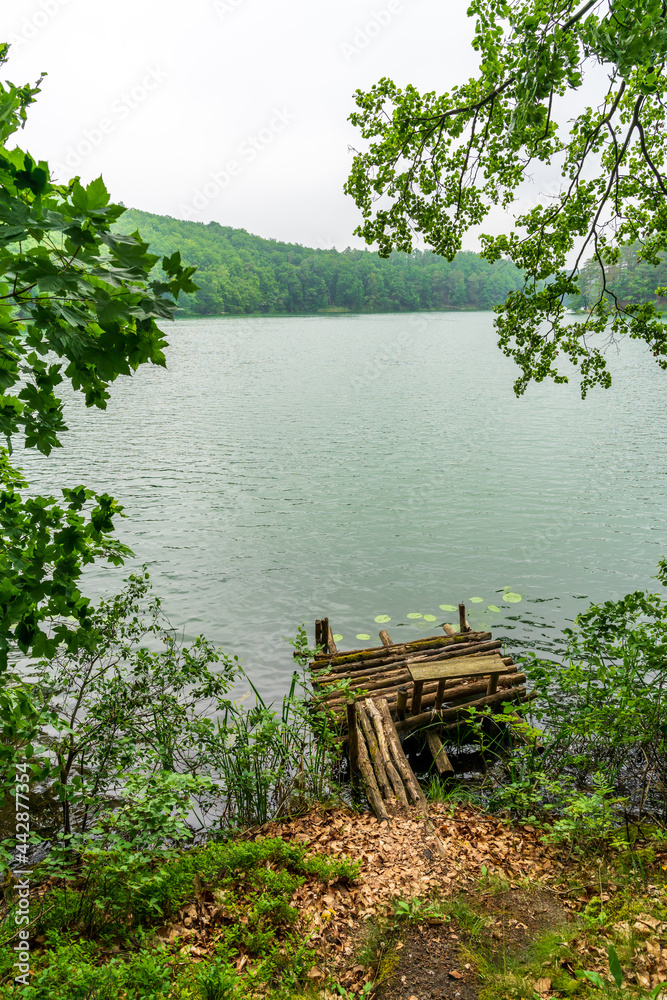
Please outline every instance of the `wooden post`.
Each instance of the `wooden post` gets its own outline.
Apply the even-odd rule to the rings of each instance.
[[[323,645],[322,634],[322,622],[319,618],[315,622],[315,646]]]
[[[497,673],[490,675],[489,681],[487,689],[487,695],[492,695],[497,691],[499,676]]]
[[[329,653],[333,656],[337,655],[337,647],[334,640],[333,635],[332,629],[328,622],[328,619],[326,619],[327,623],[327,644]]]
[[[324,652],[329,652],[328,642],[329,632],[329,620],[327,616],[321,620],[321,641],[324,647]]]
[[[443,679],[439,682],[436,694],[435,703],[435,708],[438,712],[442,708],[442,704],[444,699],[444,695],[445,689],[446,681],[447,680]]]
[[[388,634],[386,630],[380,630],[379,635],[381,641],[385,647],[389,647],[393,645],[392,641]]]
[[[404,685],[398,686],[397,696],[396,711],[398,719],[405,719],[407,713],[408,688]]]
[[[423,687],[424,682],[418,680],[413,683],[413,691],[411,707],[411,715],[416,715],[420,713]]]
[[[358,784],[359,766],[359,734],[357,726],[356,713],[356,709],[354,700],[348,700],[346,704],[347,714],[348,737],[349,741],[348,746],[351,780],[354,785]]]
[[[465,604],[461,603],[458,605],[459,611],[459,631],[462,633],[468,632],[469,628],[465,615]]]

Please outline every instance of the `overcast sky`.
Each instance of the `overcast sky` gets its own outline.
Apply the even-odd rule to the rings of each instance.
[[[360,141],[348,121],[356,88],[366,88],[383,76],[426,89],[445,89],[475,71],[476,55],[471,48],[472,24],[465,15],[468,0],[282,0],[99,0],[2,0],[2,37],[13,43],[4,75],[15,83],[31,82],[48,73],[19,144],[55,167],[59,181],[79,173],[86,181],[102,173],[115,201],[150,211],[240,227],[261,235],[314,246],[362,245],[351,233],[359,221],[357,209],[342,190],[352,157],[347,147]]]

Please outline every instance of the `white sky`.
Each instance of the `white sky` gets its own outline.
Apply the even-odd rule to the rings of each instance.
[[[346,118],[354,108],[353,93],[385,76],[425,89],[445,90],[476,72],[477,57],[470,44],[473,25],[465,13],[469,0],[272,0],[59,0],[2,0],[1,38],[13,42],[4,74],[16,84],[36,81],[42,70],[48,73],[19,144],[50,164],[61,182],[77,174],[87,181],[102,173],[114,200],[149,211],[244,228],[260,235],[318,247],[364,245],[352,232],[361,219],[353,203],[342,191],[352,157],[347,146],[363,143]],[[485,230],[508,224],[499,211]],[[472,233],[465,245],[475,248]]]

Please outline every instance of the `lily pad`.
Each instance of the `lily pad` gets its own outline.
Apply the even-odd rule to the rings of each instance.
[[[490,604],[488,606],[488,610],[494,612],[500,612],[501,610],[498,606]]]
[[[522,596],[517,593],[509,591],[503,594],[503,600],[509,603],[517,603],[522,600]]]
[[[441,604],[440,603],[439,608],[444,611],[453,612],[457,611],[457,608],[455,606],[448,604]]]
[[[437,620],[436,616],[430,614],[427,614],[423,615],[424,620],[428,622],[433,622]]]
[[[343,640],[343,635],[341,634],[335,634],[334,633],[333,638],[335,642],[338,642]]]
[[[381,615],[375,616],[375,619],[374,619],[376,623],[385,623],[391,621],[391,617],[387,615]]]
[[[483,603],[483,598],[476,596],[470,599],[472,604],[473,603]]]
[[[409,619],[419,619],[423,618],[423,617],[422,613],[418,613],[414,612],[415,613],[409,613],[405,616]]]
[[[369,634],[361,633],[356,635],[357,640],[368,640],[371,638]]]

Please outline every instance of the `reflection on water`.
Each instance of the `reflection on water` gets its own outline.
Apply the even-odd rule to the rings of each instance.
[[[575,386],[534,385],[520,401],[513,396],[514,366],[496,349],[491,314],[442,314],[191,320],[169,329],[168,371],[156,368],[115,384],[107,413],[89,412],[77,402],[70,407],[66,447],[48,459],[26,455],[26,468],[35,488],[42,492],[81,482],[112,493],[127,507],[119,532],[148,566],[172,621],[189,637],[201,632],[241,657],[254,682],[271,698],[285,691],[292,667],[291,648],[280,640],[305,620],[312,639],[314,619],[327,614],[343,648],[359,645],[358,633],[377,637],[379,614],[392,619],[381,627],[401,638],[457,619],[439,606],[464,601],[472,627],[492,629],[512,649],[558,650],[560,630],[587,604],[650,585],[657,561],[665,552],[665,377],[636,343],[627,344],[613,361],[616,385],[581,402]],[[100,567],[88,575],[94,593],[108,593],[117,587],[123,572]],[[522,596],[519,604],[502,600],[509,592]],[[408,619],[416,612],[436,619]]]

